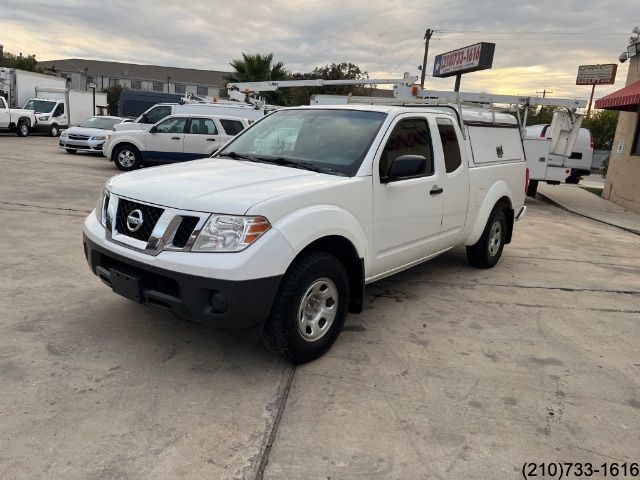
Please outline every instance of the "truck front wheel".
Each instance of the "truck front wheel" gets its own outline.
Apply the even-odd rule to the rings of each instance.
[[[52,124],[49,131],[49,135],[52,137],[58,137],[60,133],[59,126],[56,124]]]
[[[265,325],[263,336],[263,340],[268,349],[296,364],[305,363],[318,358],[330,348],[340,333],[348,311],[349,284],[346,271],[342,263],[333,255],[323,252],[314,252],[305,255],[295,261],[284,276],[270,316]]]
[[[491,268],[497,263],[501,256],[505,244],[507,227],[507,219],[504,210],[498,205],[492,212],[480,238],[476,244],[466,247],[467,256],[469,263],[473,266],[479,268]]]
[[[20,137],[24,137],[28,136],[29,132],[29,125],[24,121],[20,121],[17,126],[16,131],[17,135]]]

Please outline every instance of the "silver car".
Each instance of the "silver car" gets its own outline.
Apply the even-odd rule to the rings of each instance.
[[[70,128],[62,132],[59,138],[59,147],[66,150],[66,152],[73,154],[79,151],[102,153],[103,145],[107,136],[112,132],[114,125],[121,123],[126,119],[113,116],[95,116],[89,118],[79,125]]]

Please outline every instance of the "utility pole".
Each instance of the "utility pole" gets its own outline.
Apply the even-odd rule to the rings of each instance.
[[[547,93],[553,93],[553,91],[550,91],[546,89],[546,85],[543,90],[544,91],[536,91],[536,93],[542,93],[542,98],[545,98]]]
[[[594,83],[592,86],[592,88],[588,106],[586,114],[587,119],[590,116],[592,105],[595,89],[596,84]]]
[[[422,67],[421,76],[421,88],[424,89],[426,70],[428,54],[430,40],[434,32],[432,29],[427,29],[424,36],[425,42],[425,48]]]

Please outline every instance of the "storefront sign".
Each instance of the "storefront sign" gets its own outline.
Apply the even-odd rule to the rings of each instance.
[[[576,82],[576,85],[591,85],[614,84],[617,70],[617,64],[599,64],[597,65],[583,65],[579,66]]]
[[[472,45],[460,49],[437,55],[434,62],[433,77],[447,77],[491,68],[495,49],[495,43],[490,43],[483,42]]]

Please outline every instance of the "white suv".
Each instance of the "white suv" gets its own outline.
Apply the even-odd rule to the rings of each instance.
[[[169,163],[206,157],[210,155],[247,127],[249,123],[247,119],[209,115],[194,115],[183,114],[166,117],[147,130],[130,130],[116,131],[109,135],[103,147],[103,155],[112,161],[121,170],[126,171],[133,170],[142,166],[154,163]]]

